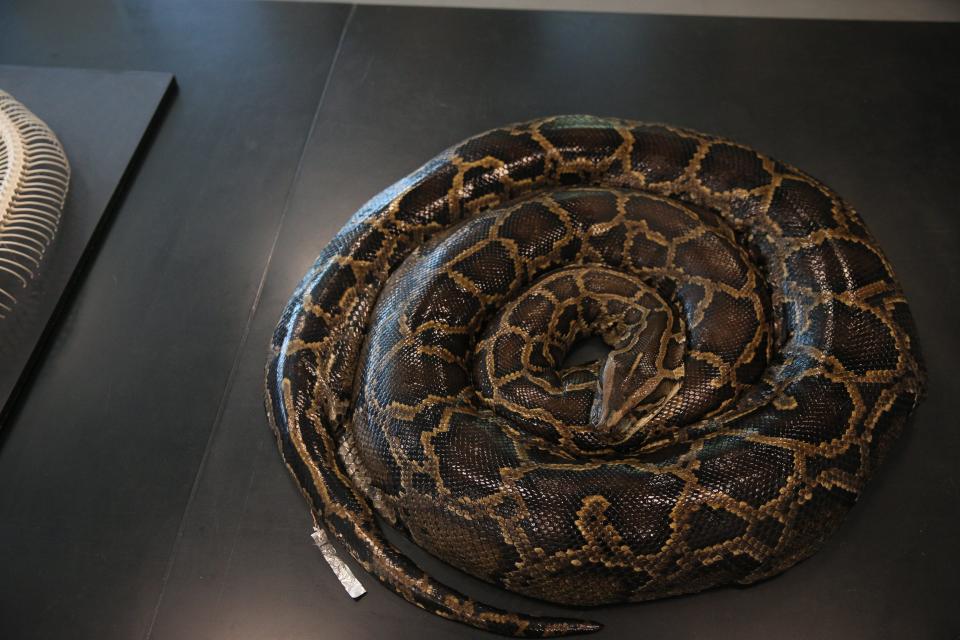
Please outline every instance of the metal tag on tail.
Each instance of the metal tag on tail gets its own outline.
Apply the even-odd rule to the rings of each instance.
[[[326,532],[321,528],[315,527],[311,537],[322,553],[327,562],[349,595],[354,599],[358,599],[366,593],[365,589],[347,565],[339,558],[335,549],[330,541]]]

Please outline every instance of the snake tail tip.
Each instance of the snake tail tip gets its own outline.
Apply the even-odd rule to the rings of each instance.
[[[571,629],[567,635],[578,635],[594,633],[603,629],[604,625],[594,621],[584,620],[582,621],[578,621],[572,625]]]
[[[521,634],[527,637],[559,637],[589,634],[599,631],[603,628],[603,624],[590,620],[568,619],[556,619],[542,626],[533,626],[527,629],[527,633]]]

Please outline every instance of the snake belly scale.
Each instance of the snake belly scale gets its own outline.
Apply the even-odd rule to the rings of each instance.
[[[925,373],[909,308],[889,263],[855,211],[829,188],[801,171],[725,139],[664,125],[582,116],[559,116],[492,130],[453,147],[363,206],[321,254],[292,297],[275,332],[266,380],[267,410],[285,460],[312,507],[315,517],[363,568],[404,599],[437,615],[505,635],[541,637],[593,631],[601,625],[589,621],[531,616],[487,606],[432,579],[385,539],[374,516],[382,516],[431,553],[468,573],[515,592],[561,604],[586,605],[646,600],[772,577],[815,552],[848,512],[922,395]],[[574,344],[591,335],[603,339],[610,353],[597,362],[565,367],[564,358]]]

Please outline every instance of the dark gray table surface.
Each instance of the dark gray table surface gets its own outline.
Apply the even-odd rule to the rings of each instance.
[[[262,371],[269,336],[288,295],[320,249],[362,202],[453,142],[494,125],[554,113],[583,112],[673,123],[730,136],[801,167],[830,184],[859,208],[898,271],[917,320],[931,376],[929,393],[910,429],[843,526],[820,553],[782,576],[755,586],[588,613],[608,626],[598,638],[957,638],[960,634],[958,558],[960,486],[955,471],[960,436],[953,406],[960,389],[953,363],[959,347],[957,171],[960,167],[960,28],[956,25],[761,20],[236,3],[159,5],[25,0],[0,6],[0,62],[172,70],[182,88],[29,393],[0,438],[0,636],[15,638],[472,638],[478,632],[426,615],[359,573],[369,595],[351,603],[311,543],[308,511],[280,460],[262,410]],[[400,541],[401,545],[443,580],[492,603],[541,614],[565,610],[507,594],[447,568]]]
[[[43,338],[55,330],[56,312],[69,285],[83,274],[83,257],[95,251],[97,233],[109,225],[111,216],[124,192],[123,185],[135,171],[135,156],[148,145],[149,132],[159,116],[158,109],[172,87],[172,75],[160,72],[114,71],[0,65],[0,88],[14,96],[53,129],[64,148],[71,166],[70,185],[58,231],[45,256],[38,274],[27,289],[16,293],[18,300],[0,325],[0,421],[6,414],[6,407],[14,401],[16,391],[30,381],[31,364],[42,357]]]

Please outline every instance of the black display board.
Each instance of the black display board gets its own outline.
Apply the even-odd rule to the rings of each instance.
[[[33,357],[40,357],[42,338],[86,251],[122,194],[122,186],[164,99],[172,85],[172,74],[159,72],[127,72],[0,65],[0,88],[16,98],[51,127],[61,141],[71,166],[71,181],[58,232],[46,254],[37,278],[22,292],[17,293],[18,302],[0,323],[0,426],[9,409],[9,404]]]
[[[165,65],[177,74],[180,94],[66,323],[0,450],[0,636],[42,637],[167,638],[474,638],[479,632],[424,613],[386,590],[351,563],[369,593],[352,603],[313,545],[308,510],[280,459],[262,411],[263,371],[269,338],[285,302],[317,253],[359,205],[445,147],[485,128],[547,114],[577,112],[674,123],[734,138],[791,163],[827,182],[860,210],[899,274],[915,315],[930,372],[930,389],[909,430],[836,535],[812,559],[765,583],[646,604],[599,608],[585,614],[608,625],[598,638],[814,638],[837,639],[951,638],[960,634],[960,589],[956,415],[960,309],[960,218],[954,180],[960,165],[960,73],[960,25],[906,24],[414,9],[271,3],[178,4],[166,10],[135,2],[131,11],[103,0],[79,10],[65,0],[21,1],[15,28],[0,20],[0,36],[22,49],[16,60],[50,64],[51,55],[129,66]],[[487,602],[534,613],[580,613],[508,594],[451,570],[394,536],[398,543],[437,577]],[[48,15],[67,14],[51,27]]]
[[[3,0],[0,4],[0,64],[170,71],[178,87],[95,256],[88,266],[28,386],[24,388],[0,436],[0,638],[132,639],[148,637],[162,600],[185,509],[220,410],[268,256],[349,8],[305,3],[168,0]],[[222,631],[238,639],[244,630]]]

